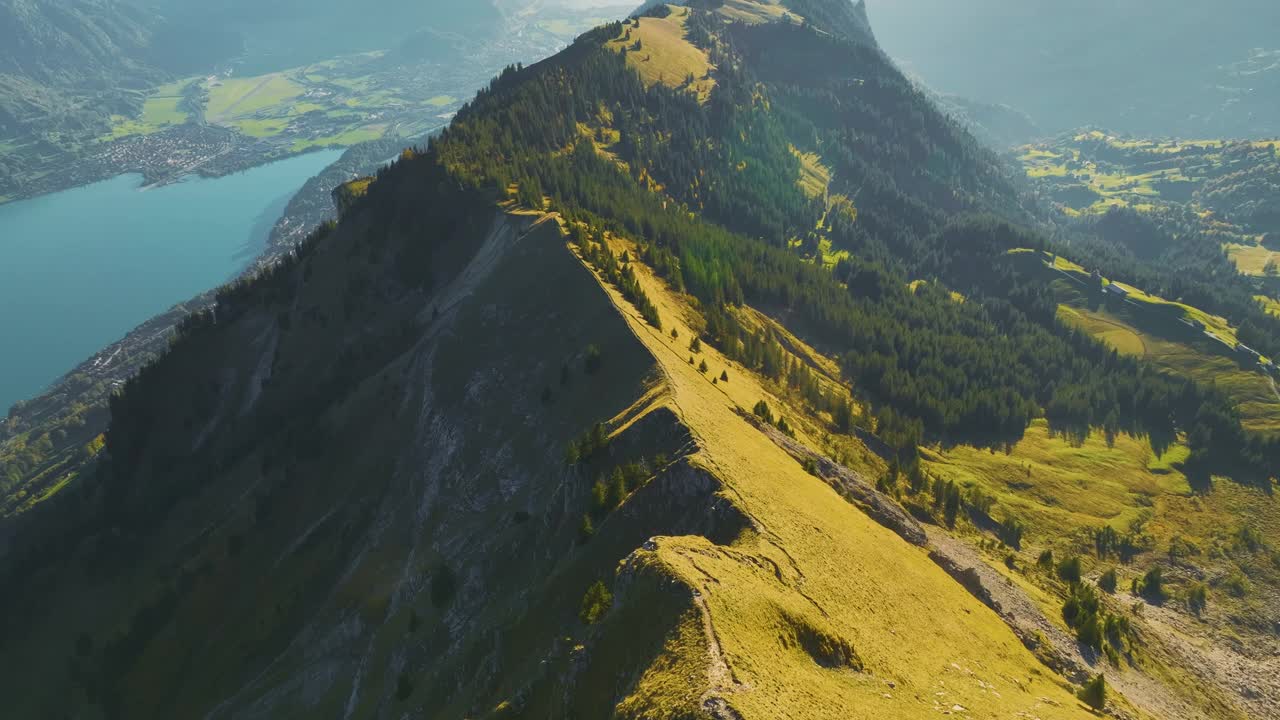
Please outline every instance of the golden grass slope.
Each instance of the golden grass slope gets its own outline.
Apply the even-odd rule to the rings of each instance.
[[[1091,313],[1066,305],[1059,305],[1058,316],[1068,323],[1084,330],[1121,353],[1138,357],[1146,357],[1148,353],[1146,345],[1141,334],[1125,324],[1107,318],[1095,313]]]
[[[1251,245],[1238,243],[1229,243],[1223,246],[1229,257],[1235,264],[1240,273],[1259,277],[1266,276],[1266,269],[1269,263],[1280,264],[1280,253],[1265,246],[1260,243]]]
[[[647,87],[661,83],[673,88],[684,88],[696,95],[700,102],[705,102],[716,85],[711,75],[713,68],[706,52],[696,47],[685,38],[689,8],[672,5],[671,14],[664,18],[642,17],[624,24],[621,36],[607,42],[605,46],[617,52],[627,51],[627,65],[637,70]]]
[[[996,496],[997,514],[1018,517],[1043,536],[1068,535],[1082,527],[1094,528],[1109,523],[1122,532],[1159,498],[1167,496],[1184,497],[1191,491],[1183,475],[1164,471],[1170,461],[1186,457],[1185,446],[1178,444],[1158,456],[1147,440],[1119,434],[1110,444],[1099,430],[1080,443],[1053,433],[1045,420],[1034,420],[1022,439],[1006,454],[967,446],[923,451],[927,469],[934,475]]]
[[[659,308],[665,331],[653,329],[611,289],[609,294],[663,369],[668,404],[691,430],[699,449],[691,461],[725,483],[721,496],[752,519],[753,528],[725,546],[698,537],[658,538],[653,550],[638,552],[633,560],[697,590],[693,604],[702,617],[686,616],[658,664],[675,672],[703,668],[684,690],[671,673],[653,668],[622,706],[642,717],[679,717],[663,709],[678,696],[723,704],[744,717],[909,717],[969,713],[976,717],[1051,717],[1083,711],[1048,670],[1031,661],[999,618],[973,600],[914,548],[861,514],[804,472],[737,414],[763,398],[811,447],[835,450],[827,422],[790,402],[786,392],[733,363],[705,343],[691,364],[688,338],[702,319],[643,267],[636,268],[646,293]],[[1006,549],[964,517],[954,533],[981,546],[988,562],[1038,606],[1048,622],[1069,635],[1061,619],[1061,584],[1034,566],[1041,549],[1083,557],[1087,578],[1115,566],[1123,588],[1185,541],[1201,547],[1211,577],[1224,577],[1232,569],[1220,562],[1244,526],[1267,532],[1280,525],[1280,510],[1266,491],[1218,480],[1210,494],[1194,491],[1180,470],[1189,453],[1183,437],[1157,452],[1148,438],[1094,432],[1081,439],[1055,434],[1042,419],[1031,424],[1022,440],[1003,452],[964,446],[921,449],[929,476],[957,482],[965,494],[991,497],[993,519],[1014,518],[1026,524],[1028,537],[1021,550]],[[1174,574],[1169,605],[1148,621],[1136,596],[1118,596],[1116,608],[1144,629],[1136,665],[1093,665],[1113,680],[1111,701],[1133,717],[1166,716],[1181,717],[1244,717],[1223,683],[1222,669],[1242,658],[1204,654],[1223,640],[1220,619],[1253,606],[1253,598],[1233,599],[1215,585],[1205,618],[1171,633],[1169,617],[1178,618],[1189,579]],[[1140,534],[1151,544],[1130,566],[1092,558],[1093,532],[1102,526]],[[782,343],[824,374],[839,370],[788,334]],[[1153,342],[1140,331],[1110,326],[1117,336]],[[746,307],[741,315],[778,328],[771,320]],[[883,464],[852,465],[872,474]],[[1016,570],[1004,567],[1005,556],[1015,557]],[[726,367],[730,382],[714,381]]]
[[[781,21],[788,18],[797,23],[802,22],[802,17],[788,10],[777,0],[727,0],[716,10],[719,14],[731,21],[756,24]]]
[[[1007,548],[965,521],[955,533],[978,545],[988,564],[1024,592],[1061,631],[1069,633],[1061,619],[1064,585],[1050,572],[1035,567],[1041,551],[1051,550],[1056,558],[1081,557],[1085,577],[1092,579],[1109,569],[1117,571],[1120,591],[1111,610],[1127,616],[1141,631],[1136,665],[1117,668],[1100,664],[1113,688],[1122,687],[1128,700],[1162,718],[1253,717],[1241,702],[1248,694],[1233,697],[1229,675],[1243,666],[1267,678],[1270,649],[1269,629],[1259,638],[1237,624],[1239,617],[1265,615],[1271,589],[1262,589],[1264,571],[1251,595],[1236,597],[1220,583],[1240,570],[1237,538],[1245,527],[1272,538],[1280,522],[1280,507],[1267,489],[1242,486],[1220,478],[1209,493],[1194,491],[1180,469],[1190,453],[1182,438],[1158,456],[1147,439],[1120,434],[1110,440],[1098,431],[1081,440],[1053,434],[1045,420],[1034,421],[1021,441],[1003,453],[965,446],[921,450],[928,473],[959,483],[966,495],[983,493],[995,500],[990,515],[998,521],[1012,517],[1026,526],[1021,549]],[[1144,549],[1131,563],[1095,556],[1092,533],[1105,526],[1141,537]],[[1156,564],[1164,567],[1169,599],[1161,609],[1123,590]],[[1186,593],[1194,581],[1209,582],[1209,609],[1196,617],[1186,607]]]
[[[669,717],[672,697],[698,698],[706,708],[722,702],[744,718],[917,718],[938,713],[971,713],[976,717],[1088,717],[1067,686],[1039,664],[1000,620],[931,562],[924,550],[910,545],[854,508],[739,416],[737,410],[763,398],[779,409],[786,405],[743,369],[704,343],[698,358],[710,367],[705,374],[689,361],[688,341],[698,317],[644,268],[637,268],[644,290],[657,305],[667,331],[654,330],[612,287],[608,292],[634,332],[659,362],[669,393],[667,403],[694,435],[699,449],[690,461],[724,483],[721,497],[752,519],[754,527],[725,547],[691,536],[658,538],[653,550],[639,550],[637,563],[657,563],[694,590],[706,630],[704,642],[669,642],[657,665],[703,671],[681,679],[651,670],[624,704],[631,716]],[[712,381],[727,369],[729,382]],[[669,336],[673,325],[681,337]]]
[[[814,152],[803,152],[791,145],[791,151],[800,162],[800,176],[797,181],[799,188],[810,198],[826,197],[831,181],[831,171],[823,164],[820,156]]]

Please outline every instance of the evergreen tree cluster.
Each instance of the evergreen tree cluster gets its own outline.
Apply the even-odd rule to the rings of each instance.
[[[566,464],[573,465],[589,460],[609,445],[609,439],[607,431],[603,423],[596,423],[587,431],[577,438],[571,441],[566,451]]]
[[[1129,563],[1136,555],[1146,549],[1146,542],[1135,533],[1127,533],[1122,535],[1108,524],[1097,531],[1094,537],[1096,554],[1101,560],[1114,555],[1125,563]]]
[[[636,276],[634,267],[625,251],[618,259],[602,243],[588,242],[584,251],[584,257],[602,276],[605,280],[617,287],[625,299],[633,304],[649,324],[660,331],[662,326],[657,308],[643,290]]]
[[[613,596],[603,581],[597,581],[590,586],[584,595],[579,615],[581,621],[588,625],[598,623],[612,606]]]
[[[626,463],[616,466],[610,472],[600,474],[591,486],[589,509],[583,516],[579,526],[579,543],[585,543],[594,535],[596,528],[608,514],[619,507],[634,492],[655,473],[660,471],[667,462],[666,457],[660,455],[650,459]]]
[[[1078,580],[1070,583],[1068,596],[1063,606],[1062,613],[1064,621],[1075,631],[1077,639],[1083,644],[1106,655],[1113,665],[1118,666],[1121,655],[1128,653],[1137,641],[1137,636],[1128,617],[1107,611],[1098,593],[1091,585]]]
[[[1078,697],[1092,708],[1100,711],[1104,709],[1106,705],[1107,687],[1104,674],[1099,674],[1085,683],[1078,693]]]

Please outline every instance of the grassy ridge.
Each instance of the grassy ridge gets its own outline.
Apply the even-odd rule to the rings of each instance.
[[[706,101],[715,87],[715,81],[711,76],[712,67],[706,51],[695,46],[687,40],[686,24],[690,11],[688,7],[670,6],[670,13],[664,17],[639,17],[629,24],[624,24],[622,35],[605,43],[606,47],[616,52],[625,52],[628,66],[636,70],[648,87],[660,83],[673,88],[683,88],[696,95],[701,103]]]
[[[711,691],[746,717],[780,717],[804,707],[804,717],[912,718],[957,704],[997,714],[1031,712],[1041,717],[1077,717],[1083,710],[1011,635],[997,616],[954,583],[922,553],[851,506],[740,417],[735,409],[749,407],[762,398],[798,422],[800,439],[817,444],[821,429],[753,374],[705,342],[691,365],[687,339],[700,319],[687,303],[644,267],[637,274],[646,292],[680,337],[654,329],[611,287],[609,295],[663,370],[672,406],[701,443],[693,461],[727,484],[723,497],[753,518],[761,530],[745,533],[728,546],[718,546],[701,537],[659,538],[652,554],[686,584],[699,590],[720,648],[719,659],[700,645],[679,644],[664,663],[679,668],[689,652],[707,656]],[[624,701],[624,706],[640,706],[663,718],[670,712],[643,692]],[[718,382],[720,368],[727,368],[728,382]]]

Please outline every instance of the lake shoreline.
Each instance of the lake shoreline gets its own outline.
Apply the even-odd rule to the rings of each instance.
[[[24,351],[6,357],[0,405],[49,394],[84,362],[99,362],[92,375],[98,379],[115,378],[118,362],[102,362],[123,343],[135,347],[128,339],[135,330],[177,308],[197,309],[190,300],[255,268],[264,253],[272,252],[270,226],[263,222],[264,212],[279,213],[283,190],[293,195],[342,157],[338,150],[303,154],[216,177],[188,175],[181,181],[150,187],[139,173],[124,173],[92,184],[0,206],[0,223],[12,241],[5,243],[6,267],[0,270],[0,329],[9,344]],[[47,373],[50,368],[67,372]]]
[[[74,171],[42,175],[38,179],[20,178],[8,196],[0,192],[0,207],[88,186],[123,175],[141,175],[144,180],[142,189],[162,187],[192,178],[215,179],[248,171],[266,165],[317,152],[343,151],[350,146],[342,144],[307,147],[296,151],[260,141],[254,141],[227,129],[190,123],[159,133],[119,140],[90,152],[84,151],[68,152],[59,159],[59,165]],[[208,153],[176,170],[165,167],[170,158],[163,149],[179,145],[194,152],[207,145],[211,138],[216,138]],[[118,163],[105,160],[117,145],[127,146],[127,161]],[[187,133],[196,133],[193,138],[182,138]],[[199,138],[205,145],[197,144],[194,138]]]

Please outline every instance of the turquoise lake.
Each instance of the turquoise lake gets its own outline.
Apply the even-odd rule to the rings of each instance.
[[[21,202],[0,205],[0,418],[18,400],[33,397],[89,356],[154,315],[236,276],[263,248],[270,230],[294,192],[342,154],[336,150],[310,153],[219,178],[189,178],[179,183],[141,190],[141,176],[129,175]]]

